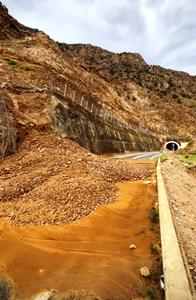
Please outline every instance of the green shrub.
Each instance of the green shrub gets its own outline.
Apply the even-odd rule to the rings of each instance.
[[[27,71],[32,71],[32,68],[30,67],[25,67],[24,70]]]
[[[172,96],[173,99],[175,99],[179,98],[179,95],[178,95],[174,93]]]
[[[193,165],[195,165],[196,163],[196,153],[192,152],[192,153],[184,155],[180,155],[178,156],[179,160],[186,164]]]
[[[157,245],[155,244],[156,245],[151,244],[150,249],[151,254],[159,254],[159,250]]]
[[[19,63],[18,62],[13,60],[9,58],[3,58],[5,62],[6,61],[9,65],[14,66],[15,66]]]
[[[157,300],[160,298],[157,295],[157,291],[156,293],[154,289],[152,288],[154,287],[149,286],[145,283],[140,283],[139,288],[139,292],[141,295],[141,296],[145,297],[146,300]]]
[[[181,104],[182,103],[181,99],[178,98],[177,101],[177,103]]]
[[[165,97],[167,94],[167,90],[163,90],[162,93]]]
[[[110,70],[109,70],[111,75],[114,75],[117,71],[117,69],[112,67],[111,66]]]
[[[159,214],[156,208],[154,207],[153,206],[150,212],[150,219],[152,223],[157,224],[159,221]]]
[[[172,79],[171,78],[168,80],[168,84],[171,86],[169,87],[174,86],[174,83]]]

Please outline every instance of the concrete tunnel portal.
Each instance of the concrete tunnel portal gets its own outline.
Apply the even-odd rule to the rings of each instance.
[[[165,143],[164,148],[165,149],[169,150],[170,151],[176,151],[180,148],[180,144],[178,142],[174,141],[169,141]]]

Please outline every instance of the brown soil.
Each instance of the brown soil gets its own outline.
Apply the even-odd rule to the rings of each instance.
[[[181,241],[186,254],[189,266],[195,286],[196,286],[196,208],[196,191],[195,176],[191,175],[188,169],[184,166],[176,159],[172,159],[164,162],[161,167],[163,175],[165,180],[166,186],[172,209],[173,215],[174,215],[180,240]]]
[[[79,44],[60,44],[65,53],[73,57],[75,63],[92,74],[96,74],[110,84],[122,98],[125,101],[124,110],[128,109],[129,114],[124,116],[130,123],[142,126],[156,132],[164,135],[166,131],[170,137],[184,136],[189,136],[191,132],[195,135],[195,116],[196,98],[194,94],[194,90],[196,85],[196,76],[191,76],[184,72],[180,72],[162,68],[163,67],[149,65],[145,62],[141,55],[136,53],[113,53],[95,46]],[[188,120],[186,125],[184,119]]]
[[[149,185],[141,181],[134,182],[126,182],[118,184],[119,190],[118,202],[108,205],[103,205],[97,209],[94,213],[83,219],[68,225],[33,227],[12,227],[5,222],[1,222],[0,227],[0,270],[12,278],[16,284],[19,293],[25,297],[28,297],[45,289],[56,289],[62,292],[73,290],[91,289],[104,300],[108,299],[115,300],[127,300],[142,296],[145,290],[145,286],[151,286],[151,280],[140,277],[139,270],[142,266],[147,266],[152,270],[156,263],[157,256],[151,254],[149,248],[151,244],[157,242],[158,237],[156,230],[152,230],[149,218],[149,214],[156,192],[156,186],[152,180]],[[136,245],[136,249],[130,250],[129,247],[132,243]]]
[[[189,166],[188,169],[188,173],[194,175],[192,176],[196,177],[196,165],[192,166]]]
[[[152,164],[151,169],[135,166],[131,162],[127,162],[106,160],[90,153],[73,142],[66,139],[59,139],[49,132],[41,133],[33,130],[30,134],[26,135],[17,154],[10,157],[1,162],[0,171],[0,217],[18,225],[31,224],[41,225],[67,223],[81,218],[87,215],[97,207],[102,204],[114,201],[117,194],[117,189],[114,183],[124,180],[131,180],[144,179],[152,173]]]

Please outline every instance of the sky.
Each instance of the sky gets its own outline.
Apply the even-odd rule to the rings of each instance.
[[[196,76],[196,0],[2,0],[3,4],[7,6],[11,14],[20,22],[27,26],[40,29],[46,33],[52,38],[57,41],[68,43],[83,43],[92,44],[114,52],[135,52],[140,53],[148,64],[159,65],[168,68],[185,71]]]

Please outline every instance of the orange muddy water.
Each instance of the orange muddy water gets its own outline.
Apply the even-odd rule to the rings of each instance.
[[[150,253],[149,248],[152,243],[157,241],[155,233],[151,229],[149,214],[156,191],[156,184],[152,181],[147,183],[140,181],[135,182],[125,182],[119,184],[118,201],[112,204],[100,206],[97,210],[87,217],[74,223],[60,226],[34,227],[27,227],[15,228],[3,222],[0,223],[0,272],[9,275],[15,283],[18,291],[22,296],[27,297],[31,296],[45,289],[56,289],[62,292],[72,289],[81,290],[79,289],[90,288],[103,299],[123,299],[127,300],[138,296],[138,285],[141,279],[139,272],[140,267],[145,266],[151,268],[153,263],[154,258]],[[129,248],[130,244],[136,244],[136,249],[130,250]]]

